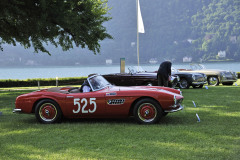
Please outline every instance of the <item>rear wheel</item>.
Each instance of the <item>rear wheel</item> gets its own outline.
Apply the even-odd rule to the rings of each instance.
[[[213,76],[209,76],[208,79],[208,84],[214,86],[220,85],[219,84],[219,79],[217,77]]]
[[[62,112],[58,104],[54,101],[49,99],[44,99],[46,100],[42,100],[36,105],[35,114],[35,115],[37,119],[40,123],[48,124],[55,123],[60,121],[62,117]]]
[[[159,104],[154,100],[149,98],[146,98],[139,101],[135,104],[133,114],[134,112],[134,116],[137,122],[141,124],[151,124],[158,123],[163,115],[163,111]]]

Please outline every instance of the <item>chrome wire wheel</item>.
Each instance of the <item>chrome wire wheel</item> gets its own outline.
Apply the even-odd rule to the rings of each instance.
[[[49,103],[44,103],[44,104],[40,106],[39,113],[40,118],[44,121],[49,122],[54,121],[55,117],[56,119],[57,114],[57,110],[55,106],[53,104]]]
[[[218,85],[219,83],[219,81],[217,77],[211,76],[208,78],[208,84],[214,86]]]
[[[156,100],[149,98],[146,98],[138,100],[134,106],[133,113],[135,120],[140,124],[154,124],[159,122],[163,115],[163,111],[160,105]]]
[[[140,105],[138,109],[138,116],[143,122],[147,122],[147,123],[151,122],[155,119],[157,115],[157,111],[155,106],[153,104],[149,103],[144,103]]]
[[[55,123],[60,121],[62,117],[62,113],[61,109],[58,104],[54,101],[49,99],[44,99],[37,103],[35,110],[35,115],[37,119],[40,123],[48,124]]]

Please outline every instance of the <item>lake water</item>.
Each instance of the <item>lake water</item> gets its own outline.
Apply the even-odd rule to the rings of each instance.
[[[14,67],[1,67],[0,70],[0,79],[21,79],[42,78],[46,78],[67,77],[79,77],[86,76],[93,73],[103,74],[114,73],[119,73],[120,71],[120,66],[118,65],[106,65],[92,66],[88,65],[90,66],[50,66],[44,67],[46,66],[42,66]],[[218,63],[203,63],[207,69],[218,69],[229,70],[237,72],[240,72],[240,62],[230,62],[232,63],[226,62],[220,62]],[[158,70],[159,64],[153,64],[155,65],[147,64],[142,64],[141,66],[144,70],[149,71],[154,71]],[[173,63],[173,67],[178,68],[190,68],[188,63]],[[127,70],[128,65],[125,66],[127,72],[128,68]]]

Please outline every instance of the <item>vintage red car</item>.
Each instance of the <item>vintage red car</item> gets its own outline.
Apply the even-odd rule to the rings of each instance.
[[[92,91],[88,92],[82,92],[82,88],[64,87],[57,87],[33,92],[21,95],[16,98],[14,113],[33,113],[39,122],[47,124],[52,123],[59,122],[63,117],[68,118],[125,118],[130,116],[134,116],[137,122],[143,124],[151,124],[159,122],[159,120],[169,112],[175,112],[183,109],[181,104],[184,98],[179,90],[165,87],[151,86],[142,86],[124,87],[111,85],[106,79],[99,75],[94,75],[86,79]]]

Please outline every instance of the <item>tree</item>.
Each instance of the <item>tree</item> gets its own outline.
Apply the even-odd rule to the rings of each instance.
[[[32,46],[36,52],[41,51],[50,54],[50,53],[45,46],[51,44],[56,47],[61,46],[64,51],[73,48],[74,46],[78,47],[87,48],[95,53],[100,52],[100,46],[99,41],[103,40],[107,38],[113,38],[107,33],[106,29],[103,25],[104,22],[108,21],[112,18],[106,15],[110,9],[107,6],[107,0],[23,0],[0,0],[0,48],[3,50],[2,44],[5,43],[15,45],[19,43],[26,48],[30,48]]]

